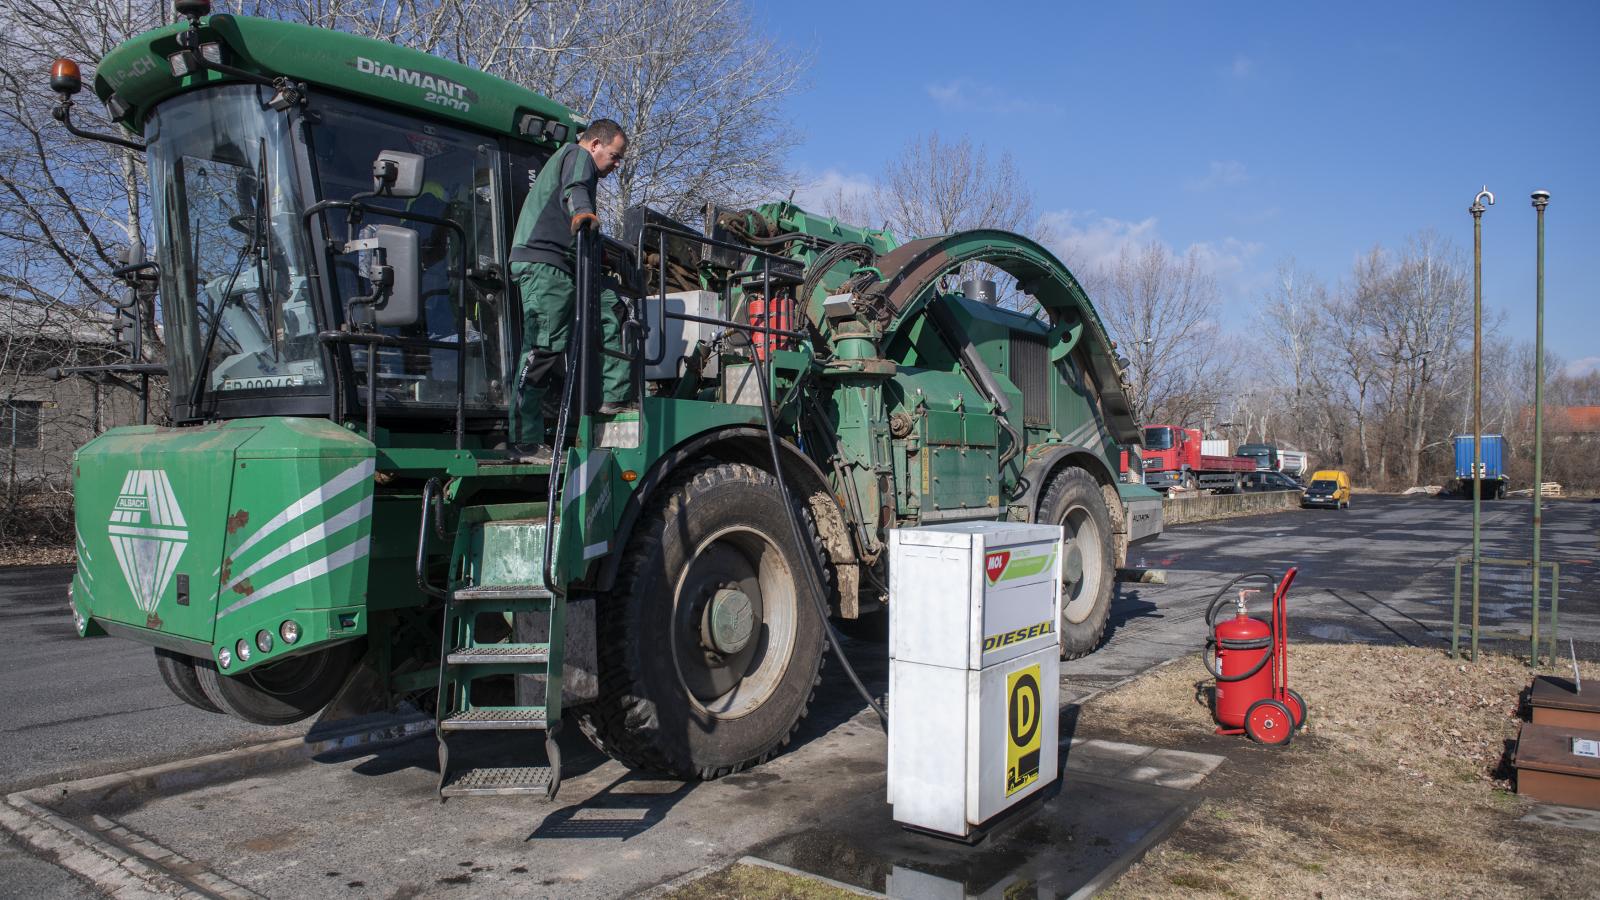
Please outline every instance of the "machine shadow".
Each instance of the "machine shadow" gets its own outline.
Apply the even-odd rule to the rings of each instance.
[[[539,826],[524,839],[529,842],[543,838],[628,839],[641,835],[665,818],[667,812],[693,790],[697,783],[650,778],[628,772],[582,802],[567,805],[545,815]]]

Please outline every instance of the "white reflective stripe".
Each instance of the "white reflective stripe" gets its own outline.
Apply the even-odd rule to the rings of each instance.
[[[213,597],[220,596],[247,578],[291,553],[301,550],[369,517],[372,511],[373,499],[371,495],[366,495],[356,504],[331,517],[324,522],[296,536],[237,574],[226,584],[221,586]]]
[[[147,537],[161,539],[183,541],[187,540],[188,535],[186,531],[173,529],[146,527],[113,524],[107,527],[109,534],[136,537]]]
[[[1064,443],[1076,445],[1086,438],[1096,427],[1098,423],[1091,421],[1080,427],[1064,439]]]
[[[367,556],[370,544],[370,537],[363,537],[357,541],[272,582],[219,612],[216,617],[218,621],[225,616],[275,594],[322,576]]]
[[[586,546],[583,553],[583,559],[588,560],[603,554],[607,551],[608,545],[607,540]]]
[[[286,508],[248,538],[229,557],[237,560],[256,544],[289,522],[320,506],[337,495],[371,477],[375,470],[375,460],[367,459],[337,475]],[[220,575],[220,565],[212,575]]]
[[[581,485],[580,489],[576,492],[566,494],[564,498],[563,510],[573,505],[583,494],[587,492],[604,468],[604,457],[609,457],[609,451],[602,450],[590,452],[566,480],[569,487],[575,481]]]

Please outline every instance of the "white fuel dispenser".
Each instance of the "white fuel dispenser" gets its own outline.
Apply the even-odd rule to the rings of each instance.
[[[996,522],[972,522],[894,530],[890,538],[890,650],[888,798],[896,821],[906,826],[967,840],[997,815],[1042,790],[1058,776],[1059,634],[1062,530],[1059,526]]]

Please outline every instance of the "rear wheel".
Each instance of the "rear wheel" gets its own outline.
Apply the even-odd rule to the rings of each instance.
[[[1100,484],[1084,469],[1068,468],[1055,475],[1038,507],[1037,521],[1063,526],[1065,544],[1062,565],[1063,584],[1061,634],[1064,658],[1071,659],[1087,655],[1097,647],[1107,625],[1114,583],[1115,566],[1112,521]]]
[[[199,660],[187,655],[157,647],[153,648],[158,670],[164,683],[176,697],[192,707],[213,713],[223,712],[203,691],[196,670]]]
[[[765,761],[785,746],[807,712],[826,652],[823,625],[805,592],[811,587],[802,567],[814,564],[802,554],[823,552],[808,512],[782,497],[773,476],[750,465],[710,462],[685,472],[660,490],[633,531],[615,592],[598,606],[600,698],[575,710],[582,730],[601,751],[636,769],[683,778],[714,779]],[[790,508],[799,512],[812,548],[796,547],[788,519]]]
[[[358,655],[358,642],[348,642],[330,648],[261,665],[236,676],[222,675],[213,664],[199,663],[195,670],[205,695],[220,709],[240,719],[260,725],[285,725],[307,718],[325,707],[343,685]]]

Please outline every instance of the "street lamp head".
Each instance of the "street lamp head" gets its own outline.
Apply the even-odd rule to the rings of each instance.
[[[1544,190],[1536,190],[1531,195],[1533,207],[1541,209],[1549,204],[1551,194]]]

